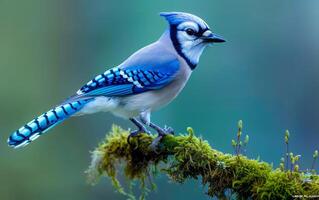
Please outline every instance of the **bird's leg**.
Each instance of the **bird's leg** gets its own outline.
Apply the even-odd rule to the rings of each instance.
[[[174,135],[174,130],[170,127],[166,127],[162,128],[159,126],[151,122],[146,120],[145,118],[141,116],[140,119],[141,117],[142,124],[143,122],[146,126],[147,125],[152,128],[158,132],[158,137],[154,139],[151,145],[151,148],[155,150],[157,149],[159,143],[164,136],[167,135],[171,134]]]
[[[136,125],[138,129],[130,132],[130,134],[127,139],[128,143],[130,143],[130,138],[133,137],[134,137],[141,133],[145,133],[150,134],[150,133],[144,126],[144,125],[135,118],[130,118],[130,121],[134,123],[134,125]]]

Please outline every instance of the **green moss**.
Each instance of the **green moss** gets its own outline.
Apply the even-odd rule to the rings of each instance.
[[[149,135],[143,134],[131,140],[131,144],[128,144],[127,139],[129,132],[113,125],[112,131],[106,136],[106,138],[92,154],[92,162],[88,172],[90,183],[96,183],[99,177],[103,175],[110,177],[115,188],[130,199],[135,199],[134,194],[125,192],[117,178],[119,163],[124,167],[124,174],[129,181],[140,181],[141,193],[140,199],[144,199],[148,192],[155,188],[150,177],[154,175],[154,171],[160,170],[168,175],[173,182],[182,183],[189,179],[201,179],[203,185],[207,185],[208,189],[207,194],[212,197],[217,197],[221,199],[225,199],[231,194],[238,199],[292,199],[294,195],[319,195],[319,176],[312,174],[304,174],[300,172],[285,171],[278,169],[273,169],[270,164],[256,160],[251,159],[239,154],[237,155],[225,154],[212,148],[207,141],[195,136],[192,129],[188,127],[188,134],[175,136],[168,135],[162,139],[159,150],[155,153],[149,146],[154,138]],[[150,182],[150,189],[146,188],[147,182]]]

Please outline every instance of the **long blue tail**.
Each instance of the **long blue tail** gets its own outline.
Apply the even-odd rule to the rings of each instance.
[[[86,100],[81,100],[68,103],[58,106],[54,108],[34,119],[13,133],[11,135],[8,139],[8,145],[14,148],[24,147],[32,141],[36,139],[41,135],[47,131],[76,113],[84,107],[90,100],[88,99]]]

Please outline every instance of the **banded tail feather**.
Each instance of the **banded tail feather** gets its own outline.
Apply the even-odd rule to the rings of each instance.
[[[76,113],[84,107],[91,99],[87,99],[85,100],[81,100],[68,103],[60,105],[54,108],[34,119],[13,133],[11,135],[8,139],[8,145],[14,148],[24,147],[32,141],[36,139],[41,135],[47,131],[65,120]]]

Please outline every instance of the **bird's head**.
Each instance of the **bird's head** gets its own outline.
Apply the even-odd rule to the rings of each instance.
[[[168,22],[170,26],[170,36],[173,44],[175,48],[179,55],[183,57],[191,68],[194,69],[198,63],[201,55],[203,51],[209,44],[225,42],[223,38],[213,33],[205,21],[198,17],[194,15],[188,13],[178,12],[163,12],[159,14],[164,17]]]

